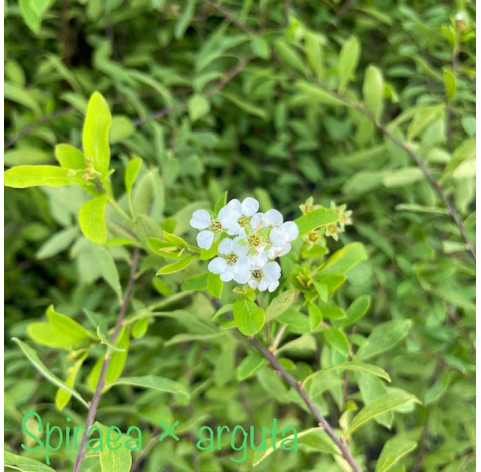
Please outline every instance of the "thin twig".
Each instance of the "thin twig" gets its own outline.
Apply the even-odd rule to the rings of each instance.
[[[323,83],[319,81],[317,83],[330,94],[335,96],[349,107],[356,109],[360,112],[382,133],[394,144],[406,152],[419,168],[424,176],[428,181],[442,200],[443,204],[454,222],[458,228],[459,232],[475,262],[476,260],[476,255],[474,247],[454,206],[442,188],[440,184],[429,171],[420,157],[405,143],[399,139],[385,126],[376,119],[363,104],[354,102],[349,99],[344,95],[330,88]]]
[[[287,327],[287,325],[283,324],[280,328],[269,349],[271,352],[275,352],[277,349],[281,341]]]
[[[318,423],[326,432],[339,448],[343,456],[355,472],[361,472],[361,468],[357,463],[346,444],[335,432],[329,423],[321,413],[302,387],[282,366],[274,355],[267,349],[254,337],[248,337],[247,340],[252,345],[267,359],[272,366],[287,382],[299,395],[302,399],[307,407],[313,415]]]
[[[211,0],[204,0],[204,2],[211,6],[219,12],[229,21],[237,26],[249,36],[255,36],[255,31],[253,30],[226,9],[221,5]]]
[[[73,472],[79,472],[85,456],[86,450],[86,445],[88,437],[88,432],[94,421],[105,384],[105,379],[111,356],[107,354],[103,361],[101,370],[95,391],[89,406],[85,428],[81,443],[73,469]],[[114,344],[116,341],[121,328],[131,298],[133,287],[136,277],[137,268],[140,255],[140,249],[136,248],[133,254],[129,278],[123,301],[120,307],[114,330],[110,338],[110,343]]]
[[[72,107],[66,107],[68,108],[61,109],[34,122],[29,125],[23,130],[18,134],[4,143],[4,150],[6,150],[14,145],[18,141],[29,134],[37,127],[41,125],[54,120],[64,115],[69,114],[76,110]]]
[[[340,17],[344,16],[351,7],[354,2],[354,0],[346,0],[336,13],[337,16]]]
[[[234,67],[233,67],[210,89],[202,96],[208,99],[220,92],[231,80],[242,71],[245,67],[255,56],[249,56],[239,61]],[[150,121],[159,119],[172,112],[183,110],[188,108],[188,101],[187,101],[168,107],[163,108],[154,112],[151,114],[144,117],[140,117],[132,121],[136,127],[137,126]]]

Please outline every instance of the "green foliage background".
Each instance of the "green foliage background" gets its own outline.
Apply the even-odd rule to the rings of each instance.
[[[225,189],[231,198],[255,195],[263,208],[276,207],[292,219],[299,216],[298,206],[311,195],[321,204],[348,203],[355,224],[328,246],[333,251],[352,241],[363,241],[369,258],[348,272],[348,283],[334,298],[344,310],[360,295],[372,296],[369,313],[345,330],[352,346],[358,346],[379,324],[411,320],[406,338],[375,357],[375,363],[390,374],[392,386],[413,394],[422,402],[399,414],[370,421],[358,431],[351,448],[366,470],[374,470],[381,450],[391,437],[397,445],[412,444],[392,467],[377,470],[448,471],[474,470],[475,411],[474,362],[475,291],[473,258],[438,193],[406,151],[413,149],[460,216],[469,238],[474,240],[475,70],[474,2],[394,1],[233,1],[95,0],[48,2],[6,1],[5,38],[5,165],[54,164],[53,147],[60,142],[81,147],[81,130],[88,99],[96,89],[104,95],[114,115],[110,136],[114,193],[122,195],[124,167],[134,154],[145,161],[132,194],[133,208],[141,217],[137,229],[141,239],[161,233],[160,225],[194,242],[187,223],[194,208],[210,208]],[[167,394],[125,386],[107,392],[97,415],[102,424],[141,425],[148,437],[162,418],[168,425],[178,418],[185,429],[181,443],[158,443],[148,452],[141,471],[252,470],[253,455],[242,466],[229,460],[230,452],[197,455],[190,436],[201,425],[270,424],[273,416],[301,430],[316,426],[267,366],[242,383],[236,379],[236,368],[247,354],[242,343],[231,338],[210,339],[205,330],[217,308],[202,291],[175,295],[194,268],[161,279],[153,274],[165,261],[152,254],[143,258],[133,300],[134,312],[156,303],[163,314],[149,324],[147,334],[132,338],[123,376],[160,375],[179,382],[193,394],[189,405]],[[93,245],[81,235],[76,215],[88,196],[77,187],[43,187],[24,190],[5,189],[5,326],[6,450],[22,455],[21,417],[32,408],[54,424],[64,424],[66,415],[82,425],[86,411],[73,399],[61,412],[54,407],[57,388],[39,375],[11,337],[20,337],[33,346],[26,327],[42,319],[49,304],[93,330],[83,310],[112,327],[118,310],[118,288]],[[344,392],[331,388],[318,401],[333,424],[352,407],[371,403],[385,388],[380,382],[349,375]],[[313,441],[297,453],[276,451],[255,470],[344,470],[320,444]],[[295,376],[300,379],[328,364],[329,342],[314,346],[304,342],[285,352]],[[36,344],[40,358],[55,375],[65,380],[68,355]],[[116,262],[123,287],[128,277],[129,247],[113,244],[107,250]],[[87,360],[75,387],[90,398],[88,377],[95,360]],[[54,456],[56,470],[70,470],[76,452],[64,451]],[[98,470],[98,459],[87,459],[84,470]],[[372,121],[359,111],[367,107]],[[200,318],[199,326],[192,321],[192,313]],[[126,194],[118,202],[127,208]]]

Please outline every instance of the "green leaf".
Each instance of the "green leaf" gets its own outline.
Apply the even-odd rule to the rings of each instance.
[[[300,238],[311,231],[318,228],[337,221],[338,219],[338,214],[333,210],[324,208],[320,208],[306,214],[295,220],[295,222],[299,229],[299,238]]]
[[[29,165],[12,167],[4,173],[4,185],[8,187],[17,188],[25,188],[35,186],[64,186],[76,184],[79,182],[72,177],[69,177],[67,169],[59,167],[46,165],[39,165],[33,166]]]
[[[249,114],[256,116],[264,120],[268,120],[268,114],[265,109],[255,105],[249,102],[243,97],[239,97],[238,95],[228,92],[224,91],[220,94],[229,100],[242,110]]]
[[[4,99],[13,101],[27,107],[31,109],[35,114],[40,115],[42,112],[41,108],[36,97],[35,91],[26,89],[8,82],[5,82],[4,87]]]
[[[241,332],[242,333],[247,336],[252,336],[261,330],[265,322],[265,312],[252,301],[245,298],[240,298],[233,304],[233,314],[236,325]]]
[[[84,154],[78,149],[73,146],[66,144],[59,144],[55,146],[55,156],[61,167],[68,169],[82,169],[86,168],[86,164]]]
[[[127,165],[125,172],[125,179],[124,177],[126,191],[128,196],[130,196],[132,188],[137,177],[141,167],[143,163],[142,159],[138,157],[134,157]]]
[[[73,347],[79,347],[87,341],[93,338],[93,335],[78,323],[69,317],[55,311],[53,305],[50,305],[46,311],[49,322],[55,334],[57,335],[71,338],[73,343]]]
[[[214,213],[217,215],[221,208],[225,206],[226,205],[228,192],[226,191],[220,195],[216,201],[214,208]]]
[[[194,255],[187,255],[178,261],[174,263],[166,265],[157,271],[156,275],[165,275],[175,273],[180,271],[184,269],[189,266],[194,259]]]
[[[120,115],[116,115],[118,116],[113,116],[109,133],[109,139],[111,144],[115,144],[123,141],[133,134],[135,131],[135,127],[131,119],[126,116]]]
[[[87,238],[95,243],[100,244],[105,243],[107,236],[107,229],[104,217],[107,200],[107,196],[105,194],[85,202],[80,209],[78,219],[79,217],[79,222],[82,232]]]
[[[348,340],[345,334],[341,330],[331,327],[323,331],[324,338],[328,344],[346,359],[350,351],[350,345]]]
[[[373,403],[361,409],[359,413],[353,418],[348,431],[345,435],[350,435],[362,425],[378,416],[393,410],[397,410],[411,403],[421,403],[415,396],[403,390],[391,388],[392,389],[388,389],[388,393],[381,396]]]
[[[112,119],[109,107],[103,96],[98,92],[94,92],[90,98],[88,105],[83,131],[83,146],[85,157],[88,161],[90,157],[93,161],[93,168],[103,176],[105,176],[108,170],[110,161],[109,132],[112,121]]]
[[[175,39],[181,39],[184,35],[184,34],[188,27],[194,15],[195,11],[196,0],[188,0],[188,2],[184,2],[183,5],[184,8],[183,13],[175,25],[174,33]]]
[[[267,322],[276,318],[287,310],[295,301],[297,297],[298,292],[295,290],[288,290],[283,292],[274,298],[271,302],[267,308],[265,313]]]
[[[39,461],[24,456],[14,455],[8,451],[4,451],[4,466],[22,472],[55,472],[55,470]]]
[[[38,356],[37,352],[32,348],[28,345],[19,339],[15,337],[11,339],[16,342],[19,346],[28,359],[32,364],[45,378],[58,387],[62,388],[68,392],[74,397],[81,402],[84,406],[88,408],[87,402],[81,397],[79,393],[69,386],[50,371],[42,362]]]
[[[404,187],[404,186],[412,184],[421,180],[424,178],[422,171],[417,167],[406,167],[402,169],[392,170],[387,174],[383,177],[382,181],[384,186],[390,188]]]
[[[47,11],[51,0],[19,0],[20,12],[27,26],[37,35],[40,31],[43,14]]]
[[[254,373],[265,365],[267,365],[267,360],[257,352],[254,352],[247,355],[241,362],[237,368],[237,380],[242,381],[254,375]]]
[[[132,329],[132,334],[133,338],[138,339],[143,338],[145,335],[147,331],[149,323],[149,318],[146,317],[138,320],[133,324]]]
[[[263,59],[268,59],[270,55],[270,50],[269,45],[266,40],[261,37],[256,37],[252,38],[251,43],[252,51],[259,57]]]
[[[334,305],[335,306],[322,306],[321,310],[323,317],[332,320],[341,320],[346,318],[346,313],[343,309],[339,307]]]
[[[36,259],[45,259],[53,256],[59,253],[68,248],[79,234],[78,227],[71,227],[60,231],[52,236],[48,240],[44,242],[36,254]]]
[[[317,330],[321,324],[323,319],[323,317],[322,313],[320,309],[317,305],[311,304],[309,304],[308,307],[309,323],[309,327],[311,332]]]
[[[360,372],[384,379],[391,383],[391,379],[388,373],[383,369],[377,366],[357,361],[351,361],[338,364],[329,368],[320,370],[310,375],[304,380],[303,385],[307,385],[309,382],[314,383],[318,382],[322,383],[323,379],[332,373],[347,371]]]
[[[163,230],[163,235],[166,240],[172,244],[179,246],[187,247],[188,245],[186,241],[180,237],[176,235]]]
[[[347,310],[347,318],[341,322],[341,326],[344,327],[352,324],[366,314],[370,306],[371,300],[370,296],[362,295],[355,300],[349,307]]]
[[[327,42],[325,37],[317,33],[305,32],[305,47],[306,55],[309,65],[316,75],[318,79],[322,80],[324,76],[323,51],[323,47]]]
[[[344,274],[360,262],[367,259],[367,255],[364,246],[358,242],[348,244],[343,248],[335,252],[327,261],[319,273],[324,276],[330,274]]]
[[[339,90],[344,91],[347,84],[353,77],[353,76],[358,64],[360,56],[360,45],[359,41],[355,36],[351,36],[344,44],[340,52],[338,64],[338,75],[340,80],[339,85]]]
[[[88,353],[86,353],[80,357],[74,364],[67,369],[67,373],[66,384],[73,389],[77,375],[83,363],[87,357]],[[71,393],[67,391],[60,387],[56,394],[55,401],[57,408],[61,411],[69,402],[71,398]]]
[[[359,349],[355,356],[356,359],[365,360],[378,355],[383,352],[390,349],[404,338],[409,331],[412,325],[412,321],[404,319],[405,320],[394,320],[386,322],[376,326],[373,330],[364,344]]]
[[[342,106],[347,106],[346,102],[345,102],[332,93],[316,85],[303,81],[296,81],[296,87],[307,95],[311,98],[320,103],[325,105]]]
[[[325,453],[339,455],[340,453],[338,448],[324,430],[318,427],[316,428],[312,428],[297,433],[297,439],[298,445],[304,445],[314,449]],[[276,442],[275,448],[271,447],[267,448],[265,452],[261,449],[259,455],[263,454],[259,457],[255,455],[253,466],[255,467],[262,462],[277,450],[281,450],[281,442],[289,438],[293,437],[293,435],[289,435],[284,437]]]
[[[375,472],[388,472],[403,457],[408,454],[416,448],[417,443],[400,435],[396,435],[385,443],[376,464]]]
[[[208,274],[207,283],[207,289],[210,294],[211,295],[215,297],[220,299],[221,297],[223,286],[223,282],[217,274],[210,273]]]
[[[372,65],[367,67],[365,74],[365,78],[363,86],[363,95],[366,107],[376,120],[380,118],[382,110],[384,85],[381,71],[376,67]]]
[[[447,67],[443,69],[443,75],[446,93],[448,100],[448,101],[452,101],[454,98],[456,94],[456,77],[451,69]]]
[[[188,103],[189,116],[192,122],[196,121],[209,113],[210,109],[210,104],[208,100],[203,96],[199,94],[195,94],[195,95],[191,97]]]
[[[274,46],[278,55],[285,64],[297,70],[303,74],[307,76],[307,70],[304,62],[301,57],[294,48],[285,42],[285,40],[280,39],[275,41]]]
[[[109,385],[110,387],[122,385],[128,385],[141,388],[152,389],[161,392],[169,393],[181,396],[188,399],[190,396],[185,387],[181,384],[160,376],[148,375],[150,376],[136,377],[123,377],[113,382]]]
[[[115,342],[116,346],[121,349],[120,350],[112,352],[110,362],[107,371],[105,379],[106,383],[111,383],[117,380],[121,375],[126,363],[130,341],[130,330],[128,326],[124,326],[119,333],[117,340]],[[103,358],[98,359],[103,361]]]
[[[414,114],[413,118],[408,127],[407,132],[407,138],[410,142],[414,138],[424,130],[426,126],[435,121],[443,112],[442,106],[437,105],[435,106],[426,106],[420,107],[414,110]]]
[[[118,270],[114,260],[112,256],[108,250],[104,247],[99,245],[93,245],[92,249],[99,266],[101,274],[104,279],[110,286],[114,291],[116,295],[120,304],[122,301],[122,290],[120,282]]]
[[[127,437],[117,430],[112,430],[104,426],[100,426],[103,432],[102,436],[104,443],[100,450],[99,457],[101,472],[130,472],[132,463],[131,451],[125,447],[122,447],[128,439],[128,435]],[[108,437],[110,440],[110,445],[107,441]],[[117,443],[114,447],[111,443]]]

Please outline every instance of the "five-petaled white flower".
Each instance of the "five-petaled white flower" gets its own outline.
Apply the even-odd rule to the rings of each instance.
[[[247,254],[249,249],[245,246],[240,246],[236,241],[226,238],[221,241],[218,247],[218,252],[223,256],[219,256],[211,260],[208,265],[209,271],[215,274],[219,274],[222,281],[227,282],[233,280],[242,284],[247,282],[250,277],[250,264]]]
[[[251,197],[247,197],[242,203],[236,199],[231,200],[226,206],[219,211],[218,219],[226,230],[228,235],[244,235],[246,226],[250,225],[250,219],[257,211],[259,207],[259,202],[255,199]]]
[[[280,265],[276,262],[271,261],[263,266],[255,266],[251,268],[251,276],[247,284],[252,288],[256,288],[262,291],[269,290],[267,291],[272,292],[276,290],[279,285],[279,279],[281,275],[281,269]]]
[[[222,232],[223,228],[218,219],[214,219],[208,211],[201,209],[194,212],[190,221],[190,225],[195,228],[201,230],[196,238],[199,247],[208,250],[212,246],[216,233]]]

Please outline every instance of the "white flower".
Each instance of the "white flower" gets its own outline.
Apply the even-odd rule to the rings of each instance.
[[[283,217],[281,213],[277,210],[273,209],[271,209],[264,213],[262,220],[263,220],[263,224],[264,226],[273,227],[281,225],[283,222]]]
[[[276,262],[269,262],[263,266],[251,266],[251,276],[248,283],[251,288],[256,288],[260,291],[268,290],[269,292],[273,292],[279,285],[279,279],[281,275],[281,269],[280,265]]]
[[[267,254],[269,259],[275,259],[283,256],[290,252],[291,248],[291,244],[287,243],[282,246],[272,246],[267,250]]]
[[[222,224],[218,220],[214,219],[208,211],[201,209],[194,212],[190,221],[190,225],[195,228],[201,230],[196,238],[198,246],[201,248],[209,250],[212,245],[216,233],[220,233],[222,230]]]
[[[248,248],[245,246],[240,246],[236,241],[226,238],[221,241],[218,248],[218,253],[226,257],[217,257],[210,261],[208,265],[209,271],[215,274],[219,274],[222,281],[227,282],[233,280],[242,284],[247,283],[251,276],[249,260],[247,256]]]
[[[277,227],[272,228],[270,235],[270,240],[274,246],[284,246],[288,243],[292,242],[299,236],[299,231],[297,223],[290,221],[284,223]]]
[[[229,235],[241,235],[245,234],[244,228],[250,224],[250,219],[257,211],[259,207],[259,202],[255,199],[251,197],[247,197],[242,203],[236,199],[231,200],[228,204],[219,211],[218,219]]]

